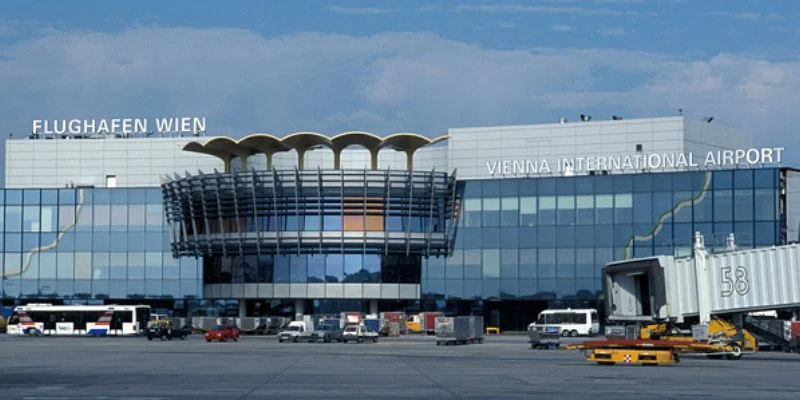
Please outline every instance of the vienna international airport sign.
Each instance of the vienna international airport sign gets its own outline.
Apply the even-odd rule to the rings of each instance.
[[[142,118],[80,119],[46,120],[32,120],[33,134],[56,135],[60,136],[73,135],[107,135],[122,134],[128,136],[133,136],[154,133],[160,134],[177,133],[198,133],[206,131],[206,117],[168,117],[164,118],[155,118],[151,120]]]
[[[591,171],[600,172],[605,171],[609,173],[618,172],[700,169],[740,166],[749,167],[759,165],[781,164],[784,147],[773,148],[756,148],[732,150],[713,150],[704,154],[684,153],[662,153],[595,156],[564,158],[553,160],[546,159],[494,160],[486,162],[486,167],[490,175],[497,177],[566,174],[570,173],[585,174]]]

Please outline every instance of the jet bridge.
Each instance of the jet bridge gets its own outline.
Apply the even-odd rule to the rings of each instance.
[[[656,319],[669,319],[681,322],[687,317],[699,317],[700,323],[708,323],[712,315],[783,309],[800,309],[800,244],[711,253],[704,246],[703,236],[698,232],[695,236],[694,251],[691,257],[658,256],[613,262],[606,265],[603,270],[604,287],[606,298],[606,314],[610,321],[648,321]],[[732,234],[728,239],[732,249],[734,246]]]

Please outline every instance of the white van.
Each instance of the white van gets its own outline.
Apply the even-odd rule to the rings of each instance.
[[[580,335],[585,336],[593,336],[599,334],[599,322],[597,310],[593,309],[568,309],[552,309],[546,310],[540,313],[537,320],[528,326],[528,331],[559,332],[563,336],[570,336],[575,337]]]

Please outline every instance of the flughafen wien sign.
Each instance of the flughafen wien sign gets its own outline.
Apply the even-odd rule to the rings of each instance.
[[[80,119],[76,118],[56,120],[32,120],[32,134],[57,135],[61,136],[72,135],[97,135],[120,134],[128,136],[134,136],[140,134],[156,133],[160,134],[175,133],[193,133],[206,132],[206,117],[165,117],[151,119],[141,118]]]
[[[668,170],[705,169],[740,166],[749,167],[760,165],[773,165],[782,163],[783,146],[771,148],[756,148],[729,150],[717,150],[709,151],[704,154],[686,153],[666,153],[606,155],[552,159],[531,159],[497,160],[487,161],[486,165],[489,175],[499,177],[563,174],[571,173],[580,174],[605,171],[609,173],[627,171],[638,171],[647,170],[651,171]]]

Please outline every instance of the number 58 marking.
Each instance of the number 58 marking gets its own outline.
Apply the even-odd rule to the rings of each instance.
[[[734,270],[733,267],[721,267],[721,285],[722,283],[721,293],[722,297],[730,297],[734,292],[741,296],[748,294],[750,289],[750,285],[748,273],[746,268],[742,266],[737,266]]]

